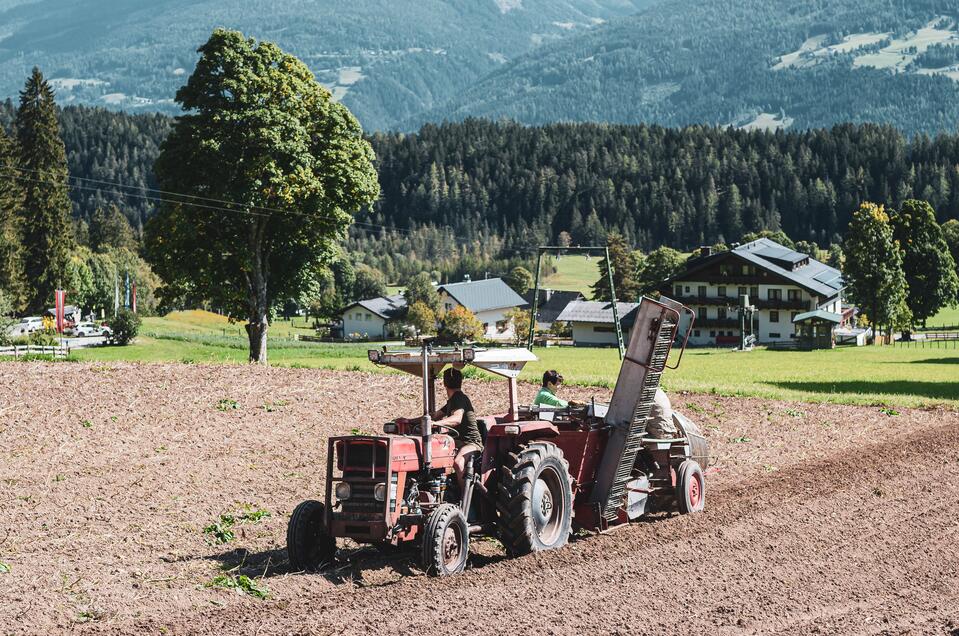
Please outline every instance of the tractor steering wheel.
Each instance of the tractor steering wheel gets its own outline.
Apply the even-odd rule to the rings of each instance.
[[[435,428],[445,429],[442,433],[449,435],[455,439],[459,437],[459,433],[455,428],[445,424],[441,424],[434,422],[430,425]],[[421,433],[422,429],[420,420],[415,425],[414,429],[416,433]]]

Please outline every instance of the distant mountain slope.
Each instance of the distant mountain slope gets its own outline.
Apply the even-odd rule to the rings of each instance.
[[[670,126],[694,123],[730,124],[758,128],[827,126],[842,121],[891,123],[908,132],[955,130],[959,117],[959,5],[953,0],[831,0],[827,3],[813,0],[673,0],[582,34],[549,44],[502,67],[449,103],[406,123],[411,128],[422,122],[468,116],[509,117],[525,123],[542,123],[560,120],[663,123]]]
[[[321,79],[356,113],[367,128],[382,130],[444,102],[504,63],[545,44],[595,27],[608,19],[633,13],[655,0],[68,0],[0,0],[0,97],[15,96],[33,65],[39,65],[55,83],[60,104],[84,103],[128,109],[173,110],[172,96],[194,66],[197,48],[217,25],[236,28],[251,36],[272,40],[304,59]]]

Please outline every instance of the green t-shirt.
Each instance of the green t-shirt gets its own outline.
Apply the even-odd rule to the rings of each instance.
[[[462,391],[456,391],[446,404],[440,410],[446,418],[460,408],[464,411],[461,423],[457,428],[458,436],[455,441],[457,450],[468,444],[472,444],[480,448],[484,447],[478,426],[475,413],[470,400]]]
[[[533,402],[533,406],[540,405],[564,408],[568,406],[568,402],[557,397],[546,387],[542,387],[536,396]]]

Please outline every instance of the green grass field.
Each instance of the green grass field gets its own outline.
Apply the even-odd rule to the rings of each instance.
[[[945,327],[954,329],[959,327],[959,307],[948,307],[943,309],[927,321],[926,330],[932,330]]]
[[[718,349],[688,350],[678,370],[665,372],[663,383],[671,392],[685,391],[806,401],[916,406],[944,403],[959,409],[959,349],[953,341],[949,347],[864,347],[812,352],[777,352],[760,349],[746,354]],[[142,336],[131,346],[74,350],[74,355],[81,360],[210,363],[244,363],[247,359],[247,341],[236,332],[240,325],[230,325],[224,318],[202,312],[179,312],[166,317],[145,319]],[[290,341],[290,333],[303,330],[284,322],[272,326],[268,357],[273,365],[352,370],[377,370],[365,358],[369,344],[321,344]],[[560,348],[536,349],[539,360],[528,365],[520,379],[536,382],[545,370],[556,368],[570,383],[591,386],[613,387],[620,364],[616,349]]]
[[[599,276],[598,265],[602,259],[593,255],[589,258],[579,255],[565,255],[553,261],[557,271],[553,274],[545,277],[540,283],[541,287],[555,290],[578,291],[584,294],[585,298],[592,298],[591,285],[597,281]]]

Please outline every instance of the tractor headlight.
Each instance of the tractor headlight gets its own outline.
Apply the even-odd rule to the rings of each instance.
[[[381,502],[385,501],[386,497],[386,483],[380,483],[375,486],[373,491],[374,499]]]
[[[338,500],[346,500],[350,498],[351,494],[351,487],[349,483],[345,482],[341,482],[336,485],[335,490],[335,494]]]
[[[520,432],[520,425],[507,425],[503,427],[503,432],[507,435],[518,435]]]

